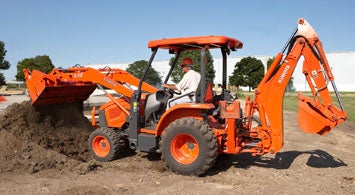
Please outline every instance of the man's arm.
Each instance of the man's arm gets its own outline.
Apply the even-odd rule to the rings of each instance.
[[[179,89],[175,86],[177,85],[171,84],[163,84],[163,87],[168,88],[173,90],[177,90]]]

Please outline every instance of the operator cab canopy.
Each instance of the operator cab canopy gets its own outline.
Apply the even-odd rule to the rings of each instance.
[[[148,48],[157,48],[168,49],[170,53],[176,53],[177,51],[195,49],[200,49],[206,46],[208,46],[209,49],[220,48],[223,46],[227,46],[230,50],[234,51],[243,47],[243,43],[240,41],[236,39],[224,36],[217,36],[211,35],[209,36],[186,37],[180,38],[172,38],[156,40],[149,41],[148,46]]]

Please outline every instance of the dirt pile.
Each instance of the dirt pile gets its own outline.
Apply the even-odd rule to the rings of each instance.
[[[53,106],[43,106],[34,108],[29,102],[25,101],[20,104],[15,103],[7,107],[6,111],[0,118],[0,154],[0,172],[23,171],[34,173],[46,169],[71,169],[81,163],[91,161],[91,156],[88,150],[88,138],[92,128],[87,118],[83,116],[82,111],[79,107],[71,104],[64,104]]]

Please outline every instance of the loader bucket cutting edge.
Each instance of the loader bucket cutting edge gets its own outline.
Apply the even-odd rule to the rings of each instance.
[[[31,74],[28,70],[24,70],[26,81],[27,88],[33,105],[54,104],[60,103],[75,102],[82,102],[86,100],[96,88],[96,84],[79,82],[61,82],[57,81],[51,77],[39,71],[34,70]]]
[[[58,103],[77,102],[82,102],[86,100],[96,88],[96,85],[90,85],[72,86],[68,86],[65,85],[61,86],[47,86],[39,93],[38,94],[34,92],[29,91],[32,102],[33,105],[54,104]]]
[[[303,95],[299,94],[298,103],[298,125],[304,132],[323,135],[328,133],[336,126],[344,122],[346,118],[342,117],[343,116],[338,116],[334,113],[333,113],[323,105],[314,101],[314,100],[308,97],[303,97]],[[326,114],[323,113],[327,110]]]

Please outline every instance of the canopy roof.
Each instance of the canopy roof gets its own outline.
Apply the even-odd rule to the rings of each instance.
[[[208,36],[200,36],[192,37],[172,38],[168,38],[157,40],[153,40],[149,41],[148,46],[148,48],[159,48],[171,50],[173,51],[195,49],[200,49],[206,46],[211,49],[216,48],[221,48],[222,46],[226,46],[232,50],[234,50],[239,49],[243,47],[243,43],[240,41],[236,39],[224,36],[217,36],[212,35]]]

